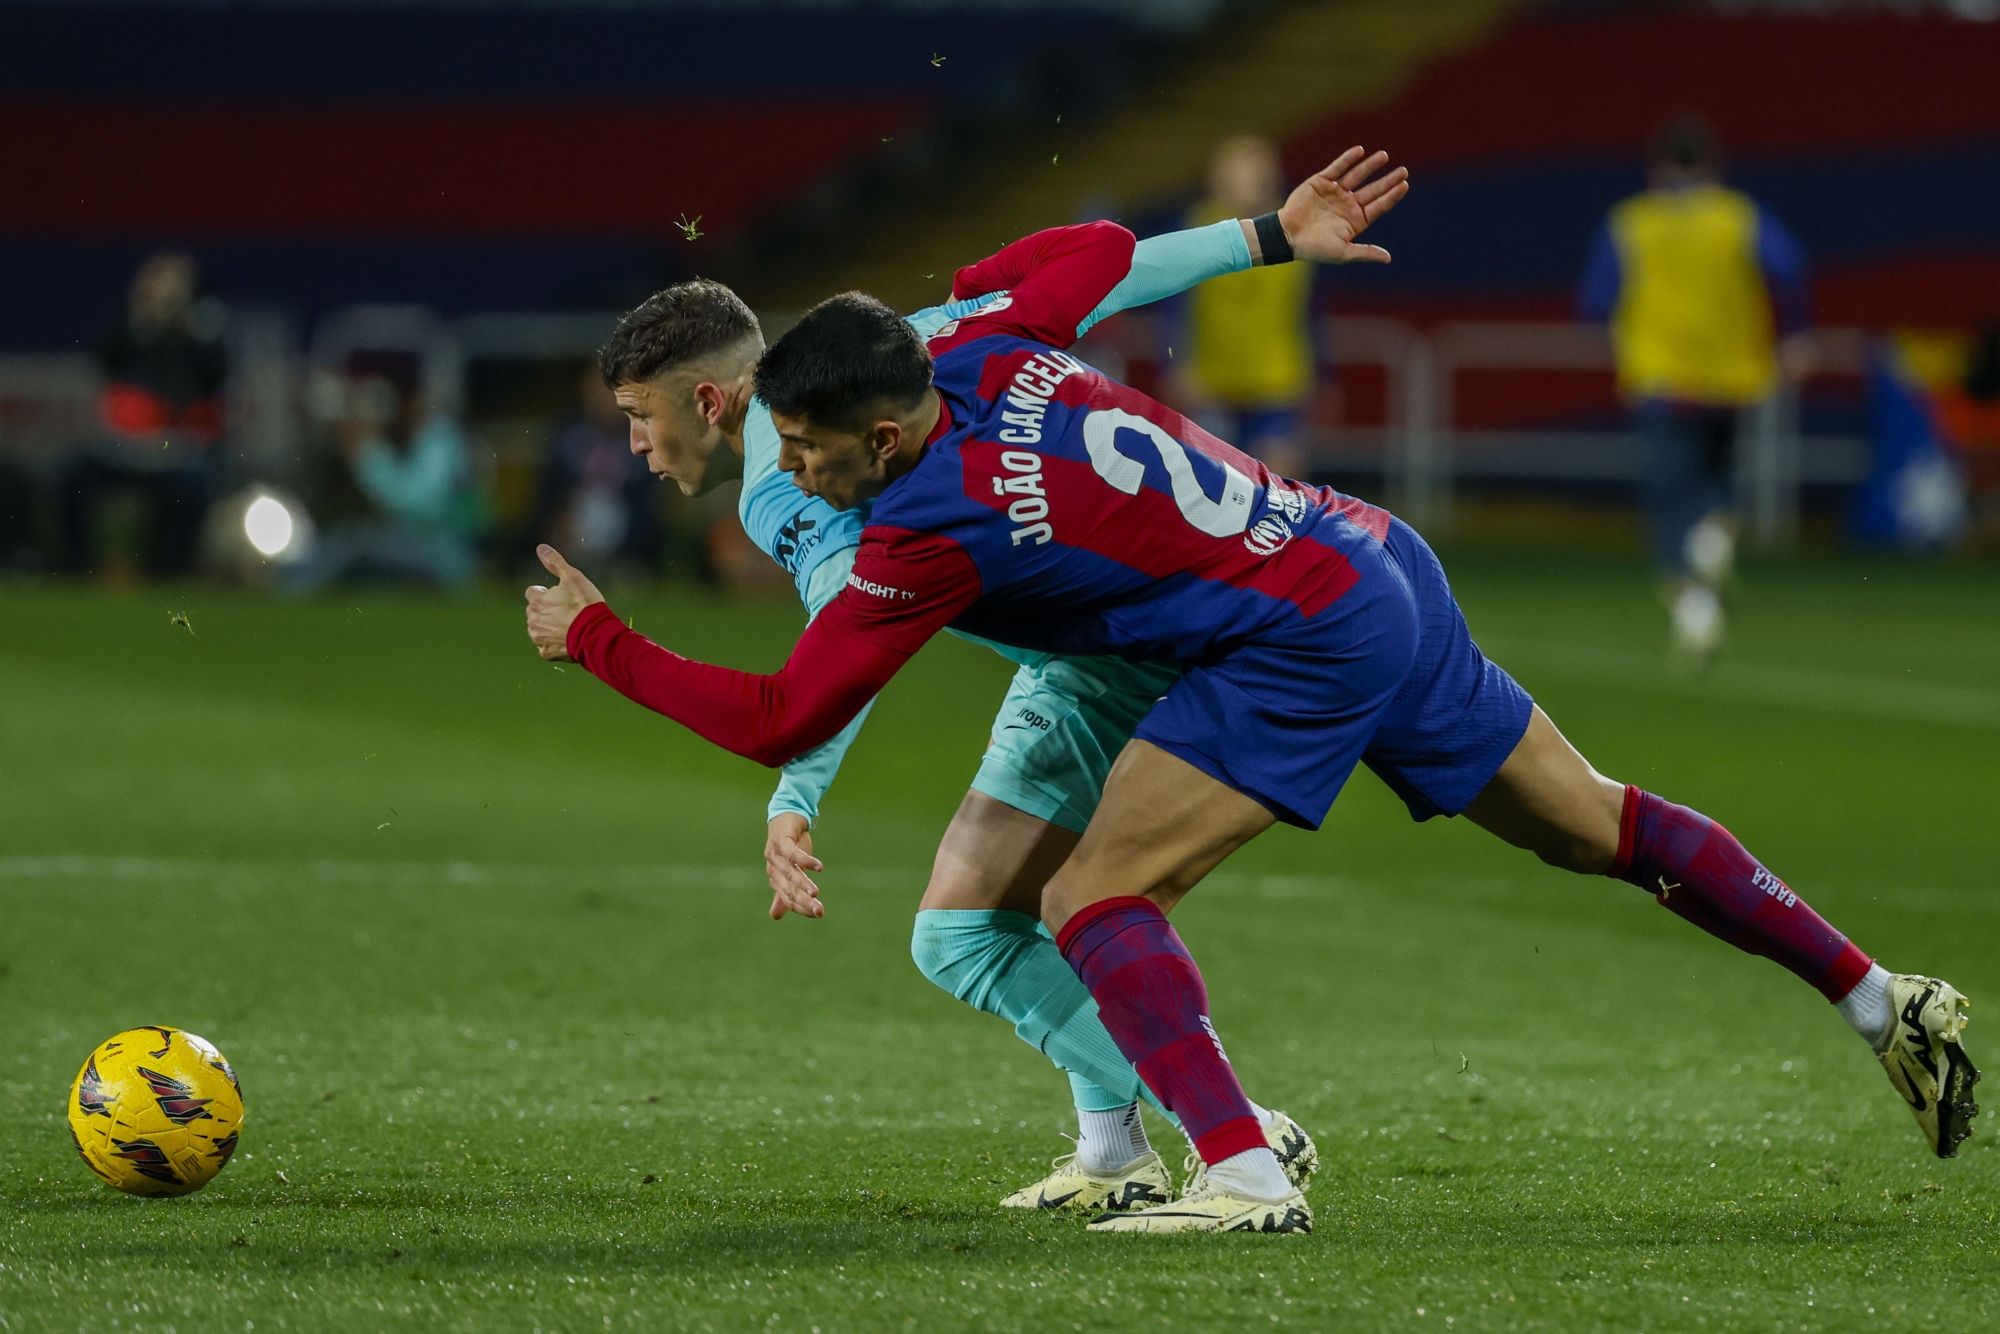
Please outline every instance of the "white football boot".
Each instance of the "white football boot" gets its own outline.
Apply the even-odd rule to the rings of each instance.
[[[1888,986],[1894,1024],[1876,1053],[1896,1090],[1905,1100],[1932,1150],[1940,1158],[1955,1157],[1959,1144],[1971,1135],[1978,1110],[1972,1090],[1980,1074],[1958,1040],[1967,1019],[1969,1000],[1945,981],[1921,975],[1895,975]]]
[[[1187,1188],[1173,1204],[1115,1216],[1107,1212],[1091,1224],[1091,1230],[1155,1232],[1255,1231],[1273,1233],[1311,1233],[1313,1217],[1303,1195],[1319,1165],[1319,1151],[1307,1131],[1287,1114],[1273,1109],[1262,1127],[1267,1142],[1295,1193],[1276,1203],[1237,1197],[1209,1180],[1198,1156],[1191,1153],[1182,1166]],[[1108,1220],[1122,1216],[1131,1222],[1113,1225]]]
[[[1263,1124],[1266,1139],[1286,1176],[1299,1191],[1304,1192],[1319,1167],[1319,1153],[1313,1140],[1299,1124],[1284,1112],[1272,1110],[1271,1119]],[[1191,1180],[1196,1169],[1196,1160],[1191,1156],[1183,1171]]]
[[[1293,1186],[1302,1192],[1307,1189],[1319,1165],[1319,1154],[1315,1143],[1303,1128],[1285,1112],[1272,1110],[1268,1121],[1262,1125],[1267,1144],[1277,1158],[1279,1166]],[[1191,1151],[1182,1162],[1182,1178],[1190,1188],[1201,1174],[1202,1166],[1199,1156]]]
[[[1266,1201],[1236,1195],[1198,1168],[1184,1193],[1174,1202],[1132,1212],[1104,1213],[1089,1224],[1089,1231],[1103,1232],[1165,1234],[1178,1233],[1239,1232],[1304,1235],[1312,1231],[1314,1217],[1303,1193],[1296,1190],[1282,1200]]]
[[[1726,629],[1726,617],[1721,600],[1713,589],[1698,583],[1688,583],[1673,599],[1671,605],[1671,652],[1675,661],[1691,667],[1705,667],[1713,661],[1722,644]]]
[[[1091,1173],[1077,1165],[1075,1153],[1056,1158],[1049,1176],[1002,1199],[1003,1208],[1088,1211],[1096,1213],[1126,1211],[1169,1202],[1173,1187],[1165,1165],[1156,1152],[1150,1152],[1125,1167],[1109,1173]]]

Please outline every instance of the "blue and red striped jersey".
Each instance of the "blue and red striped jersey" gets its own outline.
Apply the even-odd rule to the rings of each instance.
[[[998,641],[1058,653],[1200,660],[1295,618],[1314,616],[1339,598],[1357,579],[1348,555],[1358,544],[1382,542],[1390,516],[1338,492],[1285,479],[1170,408],[1102,374],[1058,347],[1006,330],[1006,314],[969,321],[934,340],[936,385],[945,413],[918,466],[892,483],[876,501],[846,598],[865,607],[866,622],[922,617],[926,599],[883,598],[867,585],[901,588],[903,552],[921,552],[932,569],[944,558],[931,550],[941,538],[962,551],[976,580],[958,576],[945,581],[955,627]]]
[[[631,633],[602,607],[587,608],[570,630],[570,655],[623,692],[729,749],[775,765],[827,740],[861,709],[924,642],[948,626],[1003,643],[1061,654],[1108,654],[1191,663],[1213,658],[1255,637],[1279,634],[1325,612],[1358,581],[1351,555],[1386,538],[1390,515],[1336,491],[1281,478],[1171,409],[1099,373],[1068,353],[1079,323],[1128,272],[1134,239],[1114,223],[1093,223],[1037,233],[958,273],[953,298],[1007,293],[931,336],[941,415],[919,458],[877,496],[845,588],[808,627],[781,672],[762,677],[689,662]]]

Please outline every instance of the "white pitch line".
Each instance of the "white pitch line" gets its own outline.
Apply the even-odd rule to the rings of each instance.
[[[2000,694],[1975,689],[1725,660],[1698,676],[1667,677],[1659,657],[1578,644],[1556,643],[1529,644],[1494,640],[1492,656],[1504,666],[1514,661],[1530,665],[1536,674],[1612,684],[1695,699],[1707,698],[1774,705],[1887,719],[2000,731]]]

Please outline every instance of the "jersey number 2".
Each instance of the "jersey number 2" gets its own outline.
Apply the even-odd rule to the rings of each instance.
[[[1087,413],[1082,434],[1093,468],[1106,482],[1128,495],[1137,495],[1142,486],[1145,463],[1118,449],[1118,432],[1132,430],[1149,442],[1170,477],[1173,496],[1184,518],[1194,527],[1214,537],[1228,537],[1247,531],[1256,488],[1250,479],[1222,459],[1209,459],[1223,472],[1223,494],[1218,500],[1205,494],[1189,456],[1192,450],[1157,424],[1122,409],[1102,408]]]

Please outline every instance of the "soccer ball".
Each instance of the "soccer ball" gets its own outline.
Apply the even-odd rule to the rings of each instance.
[[[245,1111],[234,1072],[218,1050],[203,1038],[175,1028],[149,1026],[121,1032],[103,1042],[87,1057],[72,1086],[66,1114],[74,1143],[87,1166],[108,1184],[126,1193],[145,1196],[188,1194],[201,1188],[226,1165],[236,1148]]]

